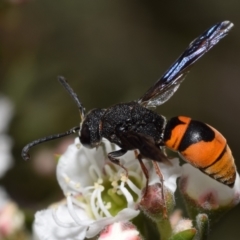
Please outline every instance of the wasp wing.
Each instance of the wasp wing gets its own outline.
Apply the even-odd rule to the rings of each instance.
[[[154,140],[153,137],[140,133],[133,131],[125,131],[127,132],[122,132],[117,135],[120,139],[123,145],[130,147],[132,149],[138,149],[142,156],[147,159],[155,161],[164,163],[170,166],[172,165],[168,158],[167,157],[160,148],[156,145]]]
[[[222,39],[224,37],[225,37],[233,26],[233,24],[229,21],[223,21],[213,26],[207,30],[201,35],[193,41],[191,42],[189,46],[183,53],[157,82],[138,100],[138,103],[146,107],[154,107],[162,104],[172,97],[189,71],[189,68],[200,58]]]

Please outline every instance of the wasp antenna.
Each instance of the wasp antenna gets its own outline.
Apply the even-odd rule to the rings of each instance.
[[[70,95],[77,105],[80,113],[81,121],[82,123],[85,113],[85,109],[79,99],[77,95],[73,90],[67,81],[63,76],[58,76],[58,80]]]
[[[58,134],[52,135],[39,139],[35,140],[32,142],[28,144],[23,148],[22,153],[21,155],[24,160],[28,160],[30,159],[29,150],[34,146],[42,143],[45,142],[60,138],[76,133],[80,128],[81,127],[77,126],[69,130],[64,133],[60,133]]]

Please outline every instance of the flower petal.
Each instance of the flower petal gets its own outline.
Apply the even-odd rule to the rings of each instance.
[[[81,240],[85,239],[87,228],[86,226],[81,226],[74,224],[66,206],[60,206],[58,210],[58,215],[62,217],[61,218],[60,221],[69,223],[69,225],[64,227],[57,224],[52,215],[52,209],[43,210],[36,213],[35,215],[35,219],[33,227],[34,234],[41,240],[50,240],[48,239],[55,240],[63,239],[66,240]],[[77,212],[81,212],[78,208]]]
[[[79,143],[76,138],[75,144],[70,145],[67,150],[60,158],[57,167],[57,178],[60,185],[60,186],[65,194],[73,190],[69,187],[68,180],[68,176],[71,176],[71,179],[74,179],[75,182],[81,182],[81,184],[87,185],[91,185],[92,183],[91,179],[89,176],[89,172],[87,171],[80,171],[83,169],[88,169],[90,165],[89,161],[86,157],[85,149],[81,146],[78,150],[77,144]]]
[[[234,206],[239,203],[240,199],[240,181],[238,173],[237,174],[235,184],[233,188],[231,188],[211,178],[189,164],[185,164],[181,167],[183,167],[183,174],[181,179],[183,191],[191,198],[197,200],[200,205],[204,207],[205,206],[209,208],[213,208],[221,206],[233,205]],[[206,201],[209,203],[206,205]]]
[[[98,169],[102,170],[106,161],[110,161],[106,157],[103,147],[99,147],[96,149],[87,149],[81,145],[78,138],[76,138],[75,143],[69,146],[67,150],[60,158],[57,167],[57,178],[60,185],[64,193],[73,192],[73,190],[68,183],[68,177],[70,176],[72,181],[83,186],[93,185],[93,178],[95,178],[95,182],[103,173]],[[107,153],[112,151],[111,145],[108,141],[104,141],[104,147]]]

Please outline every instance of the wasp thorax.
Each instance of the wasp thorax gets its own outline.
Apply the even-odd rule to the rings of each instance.
[[[92,148],[96,147],[101,141],[102,137],[100,131],[100,127],[101,119],[105,112],[105,109],[93,109],[86,115],[83,121],[80,132],[80,137],[79,135],[80,141],[85,147]]]

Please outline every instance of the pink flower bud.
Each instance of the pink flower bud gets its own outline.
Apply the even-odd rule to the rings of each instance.
[[[164,186],[164,197],[162,194],[162,187],[160,183],[158,183],[148,186],[147,192],[141,200],[139,204],[140,208],[144,211],[145,214],[154,220],[157,220],[162,218],[166,218],[169,212],[171,212],[174,206],[174,197],[173,193],[166,188]]]
[[[133,224],[129,222],[116,222],[118,223],[114,223],[105,227],[105,229],[101,232],[99,237],[98,240],[138,240],[142,240],[142,237],[141,237],[139,232]]]

